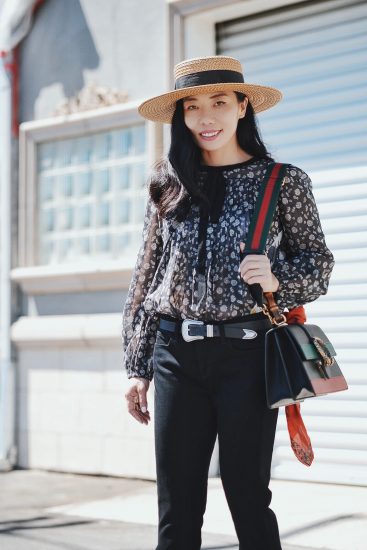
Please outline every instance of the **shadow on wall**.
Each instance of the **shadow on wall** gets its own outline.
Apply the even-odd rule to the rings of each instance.
[[[85,16],[79,0],[70,0],[63,2],[56,0],[48,0],[39,8],[31,31],[21,44],[20,57],[20,88],[24,94],[20,106],[20,121],[35,120],[35,104],[43,89],[58,84],[62,90],[62,97],[59,90],[55,90],[55,105],[64,98],[72,97],[85,86],[85,78],[83,73],[85,69],[95,69],[100,64],[100,57],[98,53]]]

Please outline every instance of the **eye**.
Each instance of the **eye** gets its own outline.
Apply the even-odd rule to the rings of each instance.
[[[187,105],[189,106],[185,107],[185,110],[193,110],[190,108],[192,108],[196,109],[197,107],[197,106],[193,104],[191,105]],[[226,102],[222,100],[219,100],[215,102],[215,105],[220,104],[226,104]]]

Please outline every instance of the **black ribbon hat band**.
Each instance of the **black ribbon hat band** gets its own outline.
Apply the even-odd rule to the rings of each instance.
[[[199,86],[208,84],[227,83],[244,83],[243,74],[239,72],[230,70],[210,70],[206,71],[201,71],[185,75],[178,78],[175,82],[175,90],[195,86]]]

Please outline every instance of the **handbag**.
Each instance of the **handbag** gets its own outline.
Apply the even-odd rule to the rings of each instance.
[[[268,330],[265,336],[265,380],[267,404],[270,409],[299,403],[308,398],[319,396],[348,389],[347,383],[335,358],[336,354],[334,347],[325,333],[318,325],[299,322],[288,324],[286,316],[279,311],[273,292],[263,292],[260,283],[249,284],[250,291],[258,305],[271,320],[273,327]],[[241,255],[264,253],[266,240],[274,213],[280,189],[284,182],[284,177],[287,165],[282,163],[270,163],[261,186],[246,240],[245,250]],[[267,303],[263,302],[263,294]]]
[[[306,324],[281,322],[269,330],[265,336],[265,371],[266,389],[268,408],[274,408],[300,402],[307,398],[319,396],[348,389],[347,383],[335,358],[336,352],[331,342],[322,329],[314,324]],[[277,306],[272,296],[268,296],[269,301],[273,304],[273,312]]]

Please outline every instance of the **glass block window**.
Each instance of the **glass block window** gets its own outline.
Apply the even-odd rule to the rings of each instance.
[[[125,258],[135,256],[140,239],[146,201],[146,190],[147,166],[145,128],[144,123],[89,135],[41,143],[37,147],[37,170],[38,264],[62,263],[88,260]]]

